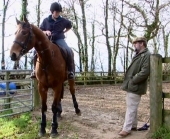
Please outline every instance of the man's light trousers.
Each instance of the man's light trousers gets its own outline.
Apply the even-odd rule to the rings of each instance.
[[[137,128],[137,114],[138,106],[140,102],[141,98],[141,95],[139,95],[129,92],[127,92],[126,97],[126,103],[127,107],[126,111],[125,120],[123,127],[123,131],[130,132],[131,130],[131,128]]]

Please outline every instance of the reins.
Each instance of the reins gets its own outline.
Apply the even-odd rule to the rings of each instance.
[[[36,51],[41,53],[41,54],[45,53],[43,52],[49,49],[49,47],[45,48],[47,49],[41,50],[36,50]]]

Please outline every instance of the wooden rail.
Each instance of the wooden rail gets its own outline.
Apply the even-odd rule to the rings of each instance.
[[[91,85],[96,84],[94,85],[101,84],[99,85],[108,84],[115,84],[122,83],[124,75],[124,73],[122,72],[116,72],[114,75],[108,76],[108,72],[76,72],[75,75],[75,81],[76,85]]]

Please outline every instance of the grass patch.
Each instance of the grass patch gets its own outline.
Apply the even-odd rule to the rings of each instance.
[[[169,139],[170,137],[170,130],[167,126],[163,126],[161,127],[153,134],[152,138],[155,139]]]
[[[4,139],[2,138],[9,139],[35,139],[35,138],[37,135],[38,129],[37,131],[38,127],[38,124],[33,122],[31,119],[32,119],[30,113],[25,113],[25,114],[14,116],[16,117],[0,118],[0,139]]]
[[[41,118],[37,116],[38,117],[32,117],[31,113],[29,112],[11,117],[0,118],[0,139],[41,139],[38,136],[40,126],[39,122],[40,123]],[[59,125],[58,130],[59,134],[57,138],[58,139],[79,139],[78,128],[79,127],[75,127],[70,121],[66,120],[59,120],[58,123]],[[46,130],[47,134],[46,134],[45,138],[49,138],[50,136],[51,125],[51,121],[47,121],[47,125]],[[32,120],[33,119],[35,120]]]
[[[11,109],[9,110],[7,110],[0,113],[0,117],[1,116],[9,114],[12,114],[13,112],[13,110]]]

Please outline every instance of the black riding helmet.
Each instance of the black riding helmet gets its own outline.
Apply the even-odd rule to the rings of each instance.
[[[53,4],[52,2],[50,9],[51,13],[55,12],[53,11],[62,12],[62,7],[60,3],[56,2],[54,2]]]

